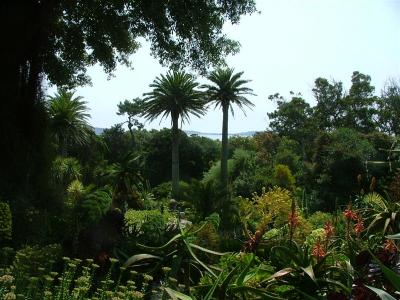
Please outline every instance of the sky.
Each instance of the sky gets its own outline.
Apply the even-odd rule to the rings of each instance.
[[[277,92],[288,97],[290,91],[300,92],[311,105],[316,104],[311,92],[315,78],[322,77],[343,82],[345,88],[349,89],[352,71],[358,71],[370,75],[378,95],[387,78],[400,78],[400,0],[257,0],[257,7],[260,12],[249,16],[244,16],[238,25],[225,24],[224,31],[228,36],[240,42],[242,48],[238,54],[226,58],[228,65],[238,71],[244,71],[243,78],[253,80],[247,85],[253,89],[256,95],[248,98],[256,105],[244,115],[240,110],[235,110],[235,116],[229,119],[229,133],[266,130],[268,126],[267,113],[277,108],[274,102],[268,100],[268,96]],[[83,96],[88,103],[91,116],[91,125],[95,127],[107,128],[126,119],[117,115],[117,105],[120,101],[141,97],[143,93],[150,91],[149,85],[158,75],[167,71],[150,54],[149,45],[143,40],[141,49],[131,57],[134,70],[119,66],[110,80],[100,66],[91,67],[88,72],[92,79],[92,86],[79,87],[76,91],[76,95]],[[183,125],[183,129],[205,132],[220,132],[222,127],[222,111],[210,109],[205,117],[199,119],[192,117],[190,123]],[[170,127],[170,119],[162,121],[145,122],[146,129]]]

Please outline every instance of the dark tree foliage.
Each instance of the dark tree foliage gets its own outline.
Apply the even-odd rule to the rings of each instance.
[[[140,98],[135,98],[131,100],[132,101],[126,100],[118,104],[118,110],[117,115],[127,115],[128,118],[129,119],[122,124],[127,123],[128,129],[130,133],[131,137],[132,147],[135,147],[135,140],[134,133],[135,127],[139,130],[141,130],[144,126],[144,125],[139,119],[140,115],[143,113],[143,109],[144,101]]]
[[[375,106],[377,98],[373,94],[375,88],[370,84],[371,80],[371,76],[354,71],[351,80],[352,84],[348,95],[343,100],[344,111],[342,127],[352,128],[360,132],[366,133],[374,131],[377,126],[374,121],[374,117],[377,113]]]
[[[278,94],[269,96],[269,100],[275,100],[278,106],[274,112],[268,113],[268,116],[271,121],[269,125],[271,129],[282,137],[285,136],[293,140],[298,142],[302,150],[302,155],[305,159],[310,149],[307,146],[314,140],[316,131],[316,124],[312,121],[313,110],[307,102],[299,95],[295,95],[292,93],[292,99],[288,101]]]
[[[376,151],[371,143],[360,133],[352,129],[344,128],[330,133],[322,133],[316,138],[314,147],[315,149],[313,161],[314,165],[314,188],[318,191],[316,207],[315,208],[325,210],[331,210],[335,209],[335,202],[339,205],[344,205],[349,201],[351,196],[359,193],[359,188],[357,182],[357,175],[365,173],[365,162],[376,155]]]
[[[128,135],[124,130],[121,125],[116,125],[104,130],[101,136],[105,144],[106,149],[105,154],[105,158],[109,163],[113,163],[122,161],[124,155],[132,150],[132,145]]]
[[[381,92],[381,96],[378,100],[378,125],[380,130],[390,135],[400,135],[400,82],[393,79],[387,81],[382,91]]]
[[[317,78],[315,81],[315,85],[312,90],[317,103],[314,109],[314,118],[319,130],[331,130],[340,126],[340,120],[343,113],[342,100],[344,96],[343,86],[342,82],[337,82],[333,81],[331,84],[326,78]]]
[[[90,82],[86,72],[87,67],[99,63],[109,75],[118,63],[129,64],[129,55],[135,52],[139,46],[138,38],[144,38],[150,42],[152,52],[163,64],[191,66],[199,70],[204,70],[211,65],[218,64],[225,55],[237,51],[239,45],[222,34],[222,27],[225,21],[238,22],[241,15],[254,12],[255,4],[253,0],[206,0],[202,1],[192,0],[63,0],[59,1],[45,0],[31,0],[23,1],[5,0],[0,3],[1,52],[3,77],[0,88],[0,130],[3,146],[0,155],[0,192],[13,203],[16,189],[23,195],[40,199],[32,191],[45,191],[40,186],[48,182],[46,175],[51,158],[47,130],[47,118],[42,105],[42,85],[44,79],[59,86],[74,86]]]
[[[184,132],[180,131],[180,174],[181,180],[200,179],[205,171],[207,171],[212,163],[218,159],[219,155],[219,150],[218,143],[212,140],[205,138],[196,136],[192,137],[188,137]],[[146,149],[144,153],[145,161],[144,171],[145,173],[143,177],[150,181],[151,186],[155,186],[159,184],[170,180],[171,160],[169,159],[171,152],[171,129],[163,129],[159,131],[154,130],[150,132],[150,136],[144,142],[143,149]]]

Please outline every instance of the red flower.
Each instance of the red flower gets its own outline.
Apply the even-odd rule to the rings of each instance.
[[[313,248],[312,253],[313,256],[319,260],[323,258],[326,254],[326,253],[321,244],[319,239],[318,238],[317,242]]]
[[[345,210],[343,214],[344,214],[345,218],[349,221],[350,220],[354,220],[354,221],[358,219],[357,213],[352,210],[350,206],[349,208]]]
[[[364,230],[364,226],[363,222],[361,218],[359,218],[354,228],[355,231],[357,235],[361,235],[359,234]]]
[[[334,227],[333,227],[331,222],[329,221],[325,223],[324,227],[326,238],[328,239],[333,236],[334,232]]]
[[[393,241],[389,239],[385,242],[384,246],[384,250],[393,254],[395,254],[397,252],[397,248]]]

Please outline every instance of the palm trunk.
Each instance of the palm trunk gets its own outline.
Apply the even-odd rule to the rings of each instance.
[[[172,116],[172,170],[172,197],[176,200],[178,200],[179,188],[179,134],[178,121],[178,117]]]
[[[221,180],[222,190],[226,195],[228,191],[228,124],[229,108],[229,104],[223,104],[222,108],[223,112],[222,134],[222,139],[221,160]]]
[[[131,142],[132,150],[134,150],[136,144],[135,142],[135,138],[134,133],[132,129],[133,125],[131,119],[131,117],[128,117],[128,127],[130,134],[131,138]]]

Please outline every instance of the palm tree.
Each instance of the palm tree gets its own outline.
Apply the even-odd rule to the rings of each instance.
[[[195,89],[198,85],[193,76],[183,71],[170,71],[165,75],[159,75],[150,86],[154,90],[144,94],[145,98],[144,111],[143,115],[148,119],[152,121],[158,117],[165,118],[171,116],[172,132],[172,197],[178,198],[179,180],[179,118],[182,123],[189,121],[189,115],[192,114],[198,117],[204,115],[205,111],[204,102],[202,98],[202,93]]]
[[[243,72],[241,72],[234,74],[234,68],[229,68],[223,69],[219,68],[219,69],[212,71],[206,78],[213,83],[210,85],[203,85],[202,87],[206,89],[206,95],[208,102],[216,104],[215,107],[221,107],[223,112],[222,133],[221,167],[221,183],[223,191],[226,193],[228,192],[228,124],[229,108],[233,116],[234,113],[233,108],[233,104],[235,104],[244,112],[244,106],[251,107],[255,105],[244,96],[249,95],[254,95],[252,89],[245,86],[244,85],[251,81],[241,79]]]
[[[87,113],[88,109],[86,102],[82,100],[82,97],[74,97],[74,93],[60,88],[57,93],[53,97],[49,97],[47,103],[47,107],[50,118],[51,128],[59,148],[60,153],[65,156],[67,155],[68,148],[74,145],[84,145],[89,141],[90,135],[90,127],[88,124],[88,119],[91,115]]]

